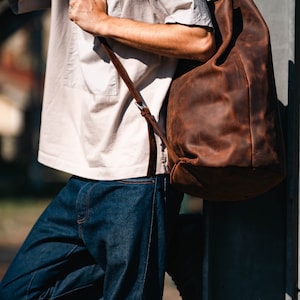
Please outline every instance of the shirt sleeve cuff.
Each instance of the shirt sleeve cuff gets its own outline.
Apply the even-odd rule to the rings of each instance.
[[[174,14],[167,16],[165,20],[165,23],[175,23],[187,25],[200,26],[210,27],[213,28],[213,25],[210,16],[206,14],[200,15],[196,15],[192,13],[191,12],[190,17],[187,17],[187,11],[183,10],[177,10]]]

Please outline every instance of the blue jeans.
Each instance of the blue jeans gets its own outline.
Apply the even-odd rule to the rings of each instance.
[[[8,270],[0,285],[0,300],[59,299],[86,300],[113,299],[117,300],[134,299],[140,300],[145,299],[154,300],[162,298],[165,267],[165,253],[166,249],[165,228],[165,207],[167,195],[176,201],[177,193],[171,189],[166,176],[158,176],[115,181],[95,181],[72,177],[56,198],[52,201],[36,223]]]

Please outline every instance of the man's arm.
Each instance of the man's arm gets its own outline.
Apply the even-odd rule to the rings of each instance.
[[[101,36],[115,39],[127,45],[143,50],[165,56],[172,56],[177,58],[194,59],[202,61],[208,60],[213,54],[215,50],[214,36],[211,29],[195,26],[189,26],[178,24],[151,24],[127,19],[108,16],[106,12],[106,0],[71,0],[70,5],[69,18],[84,30],[96,36]]]

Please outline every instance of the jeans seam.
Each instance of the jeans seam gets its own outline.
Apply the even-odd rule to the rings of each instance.
[[[65,258],[68,258],[79,246],[80,245],[75,245],[70,251],[66,253]]]
[[[167,200],[167,179],[165,176],[163,179],[163,185],[164,199],[165,204]]]
[[[76,211],[77,217],[77,222],[79,225],[82,224],[88,219],[89,215],[89,200],[90,194],[92,190],[94,187],[95,183],[93,183],[89,182],[81,188],[78,194],[76,201],[79,202],[79,200],[85,200],[85,213],[83,217],[80,216],[77,210],[77,213]],[[82,193],[88,185],[92,185],[91,186],[87,191],[86,195],[82,195]]]
[[[143,286],[145,286],[146,278],[148,269],[150,253],[152,239],[153,227],[154,217],[155,205],[155,201],[157,197],[156,193],[158,182],[158,178],[156,177],[154,181],[153,194],[151,210],[151,221],[149,231],[149,237],[148,242],[147,253],[145,269],[143,279]],[[142,300],[142,297],[141,298]]]
[[[37,272],[34,272],[32,277],[31,278],[31,279],[27,287],[26,292],[26,299],[30,299],[28,298],[30,293],[29,292],[31,288],[32,283],[34,279],[36,276]]]
[[[91,284],[87,284],[82,286],[78,288],[67,290],[69,291],[64,293],[53,297],[50,296],[49,300],[54,300],[62,297],[63,296],[67,295],[75,291],[80,290],[83,288],[90,287],[88,286],[92,286],[94,285],[92,282]]]

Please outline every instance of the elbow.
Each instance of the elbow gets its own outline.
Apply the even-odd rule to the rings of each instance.
[[[209,37],[208,36],[204,52],[204,62],[208,60],[215,54],[216,50],[216,46],[215,37],[213,32],[210,32]]]
[[[198,60],[202,62],[206,62],[208,60],[213,56],[216,51],[216,46],[214,33],[211,31],[207,31],[206,35],[200,39],[195,50],[195,60]]]

